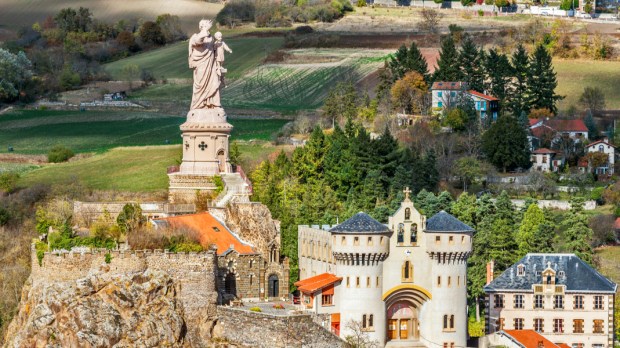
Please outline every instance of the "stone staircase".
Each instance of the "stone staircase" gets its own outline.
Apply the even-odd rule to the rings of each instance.
[[[215,206],[219,208],[224,208],[227,204],[236,202],[241,203],[249,203],[250,201],[249,197],[251,193],[251,188],[242,174],[238,173],[228,173],[221,175],[224,185],[224,189],[215,200]]]

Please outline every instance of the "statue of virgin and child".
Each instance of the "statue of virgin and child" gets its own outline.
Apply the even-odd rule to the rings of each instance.
[[[224,85],[224,75],[226,71],[223,66],[224,60],[224,51],[233,52],[222,40],[222,36],[220,32],[211,35],[209,30],[212,28],[213,23],[209,20],[201,20],[199,23],[200,32],[192,35],[189,41],[189,66],[193,71],[193,92],[191,106],[191,110],[198,109],[221,108],[220,96],[220,92]]]

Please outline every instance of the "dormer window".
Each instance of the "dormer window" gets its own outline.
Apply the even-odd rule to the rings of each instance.
[[[558,273],[558,277],[561,278],[565,277],[565,272],[563,271],[559,271]]]
[[[517,271],[517,275],[520,276],[524,276],[525,274],[525,266],[521,264],[519,266],[518,264]]]

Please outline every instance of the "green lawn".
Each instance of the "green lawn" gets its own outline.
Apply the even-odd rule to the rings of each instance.
[[[564,109],[571,105],[578,106],[578,100],[585,87],[600,87],[604,92],[608,109],[620,109],[620,93],[618,93],[618,86],[620,86],[620,62],[616,61],[573,60],[561,60],[555,59],[553,63],[558,79],[558,86],[555,92],[567,97],[559,103],[559,108]]]
[[[19,183],[20,186],[29,186],[36,183],[59,184],[69,182],[78,181],[93,189],[126,191],[133,192],[149,192],[166,189],[168,185],[168,178],[166,174],[166,167],[177,164],[181,150],[179,145],[161,146],[127,148],[115,148],[105,153],[67,163],[47,165],[41,168],[25,173]]]
[[[620,246],[608,246],[596,250],[596,254],[599,258],[600,264],[598,270],[604,275],[609,278],[613,281],[619,283],[620,281]]]
[[[145,112],[113,111],[50,111],[27,110],[11,112],[0,117],[0,152],[6,152],[9,145],[13,146],[16,153],[33,154],[46,154],[53,145],[63,145],[78,153],[83,152],[99,152],[119,146],[135,146],[177,144],[181,142],[179,126],[186,119],[182,117]],[[228,119],[234,127],[231,140],[270,140],[273,133],[278,131],[287,121],[279,119]]]
[[[60,184],[78,181],[91,189],[136,192],[144,192],[165,191],[168,187],[167,167],[176,165],[181,157],[181,148],[177,145],[170,145],[166,146],[122,147],[81,159],[59,164],[49,164],[24,172],[19,182],[19,186],[29,186],[37,183]],[[241,154],[241,164],[248,174],[262,159],[278,149],[266,142],[259,142],[254,144],[243,144],[239,146]],[[5,164],[0,164],[1,169]]]
[[[192,73],[188,66],[188,42],[184,41],[166,46],[162,48],[140,54],[107,64],[104,67],[107,72],[111,74],[113,78],[121,80],[126,78],[122,71],[124,66],[135,63],[139,68],[149,70],[157,79],[166,78],[192,79]],[[261,63],[269,53],[282,47],[284,41],[284,37],[252,37],[223,39],[234,52],[226,55],[225,67],[228,69],[227,78],[234,79],[241,77],[248,71]]]

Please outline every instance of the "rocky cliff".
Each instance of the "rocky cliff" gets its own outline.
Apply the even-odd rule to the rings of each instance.
[[[187,254],[147,253],[123,253],[115,252],[106,258],[103,253],[69,254],[45,254],[41,266],[34,257],[31,275],[23,289],[19,312],[9,327],[5,340],[5,347],[201,347],[208,346],[217,315],[216,308],[217,295],[214,288],[214,253]]]
[[[226,209],[226,224],[231,230],[236,232],[242,240],[246,241],[253,245],[266,258],[270,251],[269,246],[274,240],[278,239],[277,242],[279,245],[279,222],[273,219],[268,207],[260,203],[234,203],[228,205]]]

